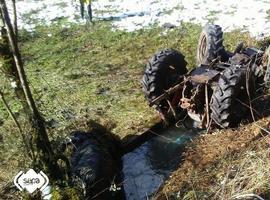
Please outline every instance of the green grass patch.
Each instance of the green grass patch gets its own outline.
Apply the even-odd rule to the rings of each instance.
[[[71,122],[66,115],[66,110],[70,110],[74,118],[79,119],[86,115],[91,118],[116,124],[113,132],[121,137],[139,132],[153,124],[157,117],[155,111],[149,108],[143,96],[141,89],[141,80],[147,60],[157,51],[166,48],[174,48],[179,50],[185,54],[190,67],[194,66],[194,61],[198,36],[201,27],[189,24],[185,24],[181,29],[176,29],[165,34],[163,29],[156,27],[146,30],[142,30],[130,33],[121,31],[112,31],[110,25],[102,23],[91,27],[72,25],[71,28],[63,28],[56,26],[49,28],[42,28],[38,29],[33,38],[22,43],[22,52],[25,59],[25,64],[30,82],[41,109],[47,120],[54,119],[64,126],[68,126]],[[47,36],[52,33],[51,37]]]
[[[266,11],[267,17],[266,17],[269,21],[270,19],[270,9]]]

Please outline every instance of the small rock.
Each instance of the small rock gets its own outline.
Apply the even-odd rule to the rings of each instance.
[[[169,23],[164,23],[162,26],[163,28],[172,29],[176,27],[176,25]]]
[[[101,87],[103,88],[98,88],[98,90],[96,92],[97,95],[106,95],[110,90],[110,88],[108,87]]]
[[[59,123],[55,120],[54,119],[50,119],[50,120],[46,122],[46,126],[50,128],[55,128],[59,127]]]

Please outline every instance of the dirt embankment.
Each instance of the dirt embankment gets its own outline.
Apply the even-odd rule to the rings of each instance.
[[[235,199],[238,195],[255,194],[260,195],[270,199],[269,188],[270,190],[270,164],[269,160],[270,152],[270,142],[269,125],[270,117],[233,130],[226,130],[218,131],[212,134],[203,135],[199,137],[188,148],[184,156],[184,160],[178,170],[173,173],[171,177],[164,185],[155,198],[159,200],[168,199]]]

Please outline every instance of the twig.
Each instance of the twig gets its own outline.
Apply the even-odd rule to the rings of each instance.
[[[206,127],[209,127],[210,125],[210,119],[209,114],[210,114],[209,110],[209,106],[208,91],[208,84],[205,84],[205,94],[206,108],[206,114],[207,122]]]
[[[231,199],[241,199],[252,198],[256,198],[260,200],[265,200],[263,198],[255,194],[244,194],[242,195],[235,195],[230,198]]]
[[[108,187],[104,189],[98,193],[91,197],[89,197],[85,200],[94,199],[95,199],[102,194],[108,190],[109,192],[111,187]],[[122,186],[124,183],[125,182],[128,180],[126,180],[122,181],[122,182],[118,184],[118,186]]]
[[[270,96],[270,94],[265,94],[261,95],[253,99],[251,102],[253,102],[261,98]]]
[[[153,100],[154,101],[151,101],[149,105],[152,106],[155,104],[159,103],[159,102],[167,97],[171,94],[178,90],[180,88],[184,85],[185,81],[182,82],[167,90],[161,95]]]
[[[248,108],[252,109],[258,116],[262,117],[258,112],[258,111],[246,104],[240,100],[238,99],[236,99],[237,101]]]
[[[177,121],[175,124],[176,127],[179,128],[181,127],[180,123],[182,123],[182,127],[184,125],[185,128],[185,124],[183,123],[186,119],[188,117],[187,113],[184,118]]]
[[[264,131],[270,135],[270,131],[269,131],[266,129],[260,126],[256,123],[254,123],[254,125]]]
[[[13,120],[18,129],[20,133],[22,138],[25,145],[25,150],[29,156],[31,159],[32,157],[32,156],[29,151],[29,147],[25,136],[21,127],[17,119],[16,118],[16,117],[9,106],[6,100],[2,91],[0,91],[0,95],[3,103],[6,109]]]
[[[164,192],[166,199],[167,200],[169,200],[167,193],[168,192]]]
[[[225,185],[228,179],[230,174],[230,170],[228,170],[225,177],[224,176],[224,181],[223,179],[224,183],[222,184],[222,188],[221,192],[222,194],[221,193],[222,197],[221,195],[222,199],[223,200],[224,199]]]
[[[165,139],[166,140],[173,143],[178,144],[178,143],[171,139],[162,135],[155,132],[151,130],[148,131],[155,135]]]
[[[195,200],[198,200],[196,192],[194,188],[194,185],[192,180],[190,178],[190,184],[191,182],[192,189],[194,193]]]
[[[250,72],[250,67],[247,67],[246,80],[246,89],[248,97],[250,111],[253,121],[255,121],[255,119],[252,106],[250,93],[249,89],[250,90],[249,84]],[[251,62],[250,61],[249,66],[251,66]]]
[[[210,121],[209,125],[208,125],[206,133],[208,134],[210,131],[211,129],[211,125],[213,120],[211,117]]]
[[[174,117],[176,118],[176,112],[171,103],[167,98],[166,100],[167,102]]]
[[[94,199],[99,196],[111,188],[108,188],[110,187],[106,188],[101,191],[92,197],[87,198],[87,200],[92,199]]]
[[[6,100],[2,91],[0,91],[0,95],[3,103],[7,110],[9,114],[12,118],[18,129],[20,133],[22,133],[22,129],[19,123],[11,109],[8,104]]]

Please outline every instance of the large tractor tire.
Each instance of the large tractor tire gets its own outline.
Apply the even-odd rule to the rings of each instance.
[[[206,64],[210,64],[215,58],[220,57],[222,61],[226,61],[228,60],[228,56],[224,48],[223,43],[223,34],[222,29],[220,26],[216,25],[206,25],[203,29],[200,35],[199,41],[197,49],[197,54],[196,58],[197,62],[197,65]]]
[[[121,191],[110,191],[106,188],[110,188],[113,181],[117,185],[122,182],[121,177],[121,165],[119,150],[120,147],[118,143],[106,130],[96,123],[94,124],[91,122],[95,126],[91,132],[86,132],[76,131],[71,134],[70,140],[71,140],[69,145],[71,146],[73,150],[70,158],[72,182],[83,194],[85,199],[107,199],[114,200],[123,199],[122,196],[123,195]]]
[[[180,82],[180,77],[188,72],[186,67],[187,63],[185,60],[183,55],[177,51],[172,49],[166,49],[157,53],[149,60],[146,68],[144,74],[142,82],[143,86],[143,90],[145,97],[149,103],[159,96],[163,94],[165,90],[166,90]],[[161,108],[161,111],[166,102],[160,102],[160,105],[157,106]]]
[[[237,65],[233,65],[225,70],[221,75],[214,91],[213,92],[210,104],[211,114],[211,118],[219,127],[224,128],[231,127],[237,125],[245,115],[249,109],[248,107],[249,103],[247,101],[248,97],[252,98],[254,91],[254,76],[252,72],[248,72],[247,68]],[[248,88],[246,83],[246,81],[248,77]]]

